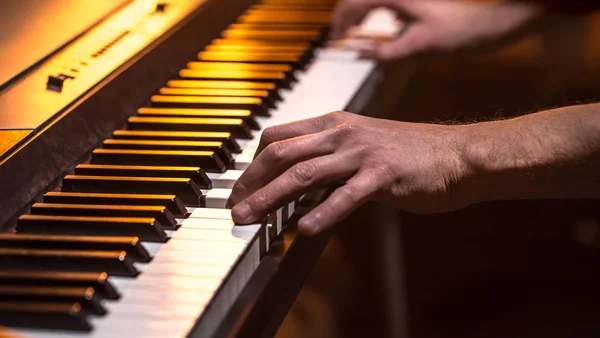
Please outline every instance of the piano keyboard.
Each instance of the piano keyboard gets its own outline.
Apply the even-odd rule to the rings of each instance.
[[[19,217],[15,234],[0,235],[0,325],[12,327],[1,333],[25,337],[116,337],[133,335],[141,337],[184,337],[199,322],[194,332],[203,338],[213,334],[260,262],[261,256],[295,210],[294,202],[277,211],[276,218],[255,225],[235,226],[225,204],[234,183],[251,162],[263,130],[270,126],[344,109],[374,68],[373,61],[356,60],[354,52],[328,49],[322,47],[334,0],[264,0],[250,8],[179,73],[180,77],[167,82],[135,115],[129,118],[125,129],[117,130],[92,153],[90,162],[76,165],[73,173],[64,177],[61,190],[45,193],[42,202],[32,205],[30,214]],[[388,17],[381,13],[371,17],[365,25],[385,24]]]

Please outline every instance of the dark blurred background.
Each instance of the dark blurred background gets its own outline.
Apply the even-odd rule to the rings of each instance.
[[[538,200],[484,203],[455,212],[436,215],[414,215],[368,203],[342,224],[280,330],[279,337],[600,337],[600,229],[598,225],[600,205],[597,201]],[[600,95],[600,14],[558,14],[523,38],[495,48],[450,55],[428,55],[383,66],[385,78],[377,98],[369,109],[367,115],[419,122],[454,120],[463,121],[513,116],[566,105],[597,101]]]

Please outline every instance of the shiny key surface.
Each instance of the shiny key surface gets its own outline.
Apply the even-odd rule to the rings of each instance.
[[[187,151],[207,151],[214,152],[220,159],[226,167],[231,167],[233,159],[231,152],[222,142],[214,141],[188,141],[166,140],[134,140],[112,139],[108,139],[103,142],[102,148],[107,149],[123,149],[146,150],[164,150]]]
[[[168,238],[162,225],[153,218],[129,217],[104,217],[82,216],[28,215],[23,215],[18,218],[17,229],[18,233],[29,234],[47,234],[68,235],[109,236],[135,236],[145,241],[158,242],[165,242]]]
[[[225,52],[206,51],[198,53],[198,59],[202,61],[240,62],[271,63],[281,63],[290,64],[294,66],[301,66],[302,60],[301,54],[293,52],[274,52],[270,53],[264,52]]]
[[[49,192],[44,195],[43,201],[49,203],[80,204],[118,205],[149,205],[164,206],[171,211],[174,216],[181,217],[187,214],[185,206],[177,196],[170,194],[163,195],[159,194],[121,194],[78,192],[66,192]]]
[[[53,215],[76,216],[98,216],[121,217],[149,217],[157,219],[164,228],[168,229],[175,229],[177,225],[174,217],[168,209],[164,206],[116,205],[71,204],[39,203],[34,203],[31,208],[31,214],[36,215]]]
[[[111,251],[95,251],[47,250],[25,249],[0,248],[0,271],[17,269],[24,270],[44,271],[53,270],[95,272],[106,272],[111,275],[120,276],[137,276],[138,272],[133,265],[133,261],[127,256],[125,252]]]
[[[0,284],[5,285],[20,285],[43,286],[92,287],[97,294],[106,299],[117,299],[121,296],[108,279],[108,274],[104,272],[97,273],[81,272],[47,271],[30,271],[9,270],[5,271],[0,271]]]
[[[249,110],[205,109],[183,108],[170,108],[148,107],[138,109],[138,116],[157,117],[183,117],[206,118],[235,118],[242,119],[248,126],[254,130],[259,130],[260,127],[254,118],[252,112]],[[164,88],[169,90],[172,94],[186,95],[186,91],[194,91],[194,89],[170,88]]]
[[[235,136],[228,132],[198,132],[176,131],[146,130],[115,130],[111,136],[115,139],[141,139],[164,140],[196,141],[216,141],[224,143],[232,152],[241,152],[241,148],[237,142]]]
[[[79,303],[83,310],[91,314],[99,315],[103,315],[107,312],[102,305],[93,288],[77,287],[59,287],[37,286],[26,286],[0,285],[0,300],[10,302],[47,302],[56,303],[60,302],[71,303]]]
[[[258,115],[265,116],[269,115],[268,110],[272,104],[268,101],[263,100],[262,98],[250,97],[236,97],[222,96],[218,97],[202,96],[181,96],[159,95],[153,95],[151,98],[152,107],[197,108],[233,109],[249,110]]]
[[[238,18],[238,22],[243,23],[263,23],[267,22],[274,23],[304,23],[327,24],[330,20],[331,14],[327,12],[322,13],[318,12],[304,11],[306,12],[280,10],[282,11],[266,11],[257,10],[253,11],[249,11]]]
[[[128,125],[131,130],[150,130],[173,131],[191,131],[214,132],[229,132],[237,138],[244,139],[248,139],[252,138],[251,130],[249,126],[245,123],[243,119],[229,118],[186,118],[164,117],[153,117],[133,116],[128,119]],[[200,156],[201,154],[196,154]]]
[[[211,181],[203,170],[199,167],[156,166],[115,165],[89,164],[81,164],[75,167],[75,175],[105,176],[115,176],[138,177],[157,177],[180,178],[190,178],[201,189],[211,189]],[[129,203],[120,203],[126,205]]]
[[[178,196],[185,205],[200,205],[203,197],[199,187],[190,178],[150,177],[103,176],[77,175],[66,175],[63,180],[63,191],[74,192],[84,192],[125,193],[154,194],[174,194]],[[105,149],[113,153],[105,153],[105,155],[120,155],[116,157],[101,158],[108,162],[120,160],[122,157],[131,162],[136,162],[136,157],[132,151]]]
[[[233,89],[222,89],[200,88],[178,88],[164,87],[159,90],[159,94],[164,95],[173,95],[180,96],[184,95],[195,96],[221,96],[244,97],[252,97],[261,98],[268,106],[273,107],[275,103],[278,99],[268,91],[264,90]],[[214,110],[212,109],[204,109],[207,110]]]
[[[19,327],[46,329],[84,331],[89,331],[93,328],[86,319],[87,313],[83,311],[79,303],[54,303],[32,302],[10,302],[0,300],[0,325],[7,325]]]
[[[290,88],[291,80],[286,72],[257,70],[243,70],[227,69],[221,68],[223,69],[183,69],[179,71],[179,76],[183,79],[208,80],[208,81],[217,80],[239,80],[253,82],[273,82],[280,88]],[[228,104],[233,104],[229,102],[225,102]],[[231,52],[223,52],[227,54]],[[234,64],[238,63],[230,62]],[[214,103],[209,101],[208,103]]]
[[[238,89],[261,90],[267,90],[269,91],[276,90],[276,85],[271,82],[262,82],[240,81],[225,81],[203,80],[171,80],[167,82],[167,86],[177,88],[204,88],[227,89]]]
[[[0,234],[0,247],[7,248],[36,249],[76,250],[115,251],[125,251],[133,261],[140,262],[146,262],[150,261],[150,255],[142,245],[139,237],[118,237],[96,236],[75,236],[46,234],[42,235],[32,234]],[[2,278],[0,274],[0,285],[2,282]]]
[[[276,30],[256,29],[227,29],[222,34],[223,38],[228,39],[240,39],[263,40],[303,40],[307,41],[316,40],[321,35],[321,31],[312,29],[304,30],[297,29],[291,30],[286,30],[280,29]]]

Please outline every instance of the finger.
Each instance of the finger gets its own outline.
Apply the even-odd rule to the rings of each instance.
[[[236,182],[227,203],[227,207],[231,207],[243,200],[260,188],[264,186],[296,163],[317,157],[333,153],[336,147],[335,136],[335,129],[329,129],[319,133],[306,135],[272,143],[268,146],[256,157]]]
[[[269,144],[276,142],[304,135],[316,133],[323,131],[344,121],[352,118],[352,114],[345,112],[332,112],[319,116],[315,117],[278,125],[266,128],[263,132],[255,155],[255,159]]]
[[[332,27],[330,39],[335,40],[342,39],[346,32],[350,27],[358,25],[374,7],[376,7],[374,2],[369,3],[364,1],[360,2],[352,1],[342,1],[339,6],[333,13],[331,25]]]
[[[378,44],[373,48],[361,50],[360,54],[360,58],[367,59],[374,59],[380,61],[388,61],[400,59],[426,51],[429,47],[431,43],[431,31],[423,24],[416,23],[408,28],[404,34],[398,38],[389,42],[383,42]]]
[[[344,185],[338,188],[322,203],[306,215],[301,218],[298,223],[298,229],[303,233],[309,235],[316,234],[340,222],[354,210],[372,198],[381,187],[384,181],[381,176],[372,170],[360,171]]]
[[[315,158],[302,162],[296,164],[264,187],[258,190],[232,209],[232,216],[234,221],[238,224],[246,224],[254,222],[277,209],[280,206],[291,201],[305,193],[311,188],[323,186],[335,181],[350,177],[359,169],[360,165],[359,161],[355,160],[352,155],[345,153],[336,154]]]

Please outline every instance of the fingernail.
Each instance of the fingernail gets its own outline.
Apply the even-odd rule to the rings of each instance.
[[[319,230],[320,226],[318,217],[315,216],[317,215],[307,215],[299,221],[299,226],[304,233],[309,234],[314,234]]]
[[[232,217],[235,222],[240,222],[240,223],[248,221],[248,219],[251,215],[251,211],[249,205],[246,203],[241,203],[233,208],[232,211]]]

